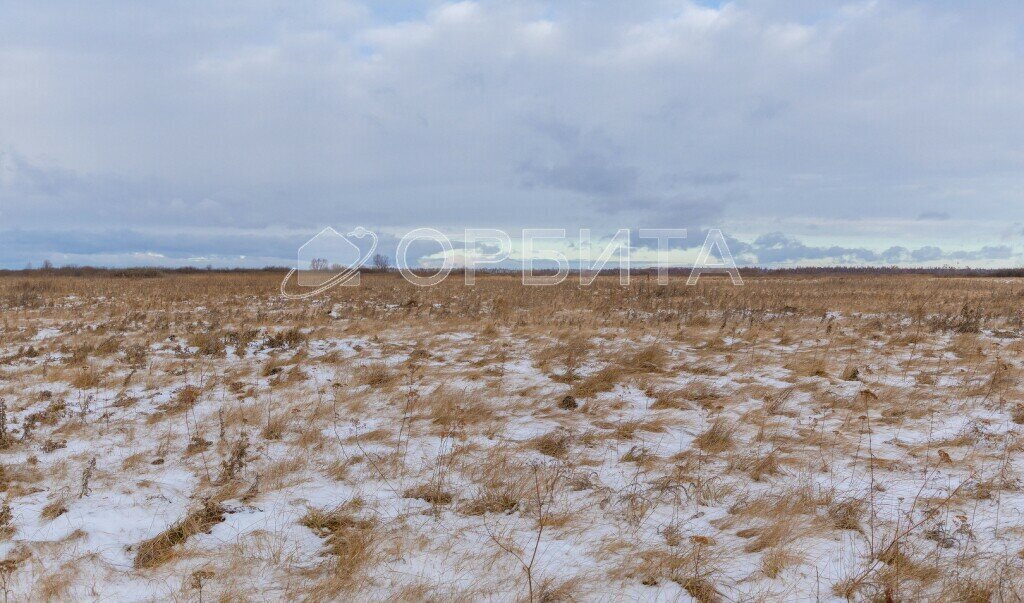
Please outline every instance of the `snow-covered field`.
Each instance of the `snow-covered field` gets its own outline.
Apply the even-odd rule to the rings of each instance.
[[[691,600],[1020,600],[1024,595],[1024,456],[1020,317],[982,300],[947,313],[933,312],[925,290],[920,311],[861,307],[843,299],[783,302],[787,291],[827,285],[752,285],[730,308],[716,298],[727,285],[675,291],[679,299],[657,303],[640,296],[673,297],[644,290],[599,307],[577,304],[600,290],[538,300],[523,297],[514,281],[428,293],[379,283],[310,302],[285,303],[267,286],[263,295],[177,278],[175,286],[68,279],[59,287],[6,282],[0,338],[0,396],[3,400],[0,584],[9,600]],[[1017,283],[984,283],[990,300],[1020,294]]]

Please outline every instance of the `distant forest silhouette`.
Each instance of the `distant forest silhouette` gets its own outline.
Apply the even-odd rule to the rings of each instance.
[[[947,277],[1024,277],[1024,268],[998,268],[992,269],[945,267],[926,268],[918,267],[877,267],[824,266],[820,267],[791,267],[781,268],[739,267],[740,275],[748,277],[795,276],[823,276],[927,275]],[[291,268],[282,266],[271,266],[259,268],[171,267],[148,267],[110,268],[86,266],[48,266],[39,268],[11,269],[0,269],[0,276],[46,276],[128,278],[159,278],[166,275],[222,273],[226,274],[263,273],[285,273]],[[519,269],[487,269],[479,267],[475,270],[478,276],[519,274]],[[655,268],[632,268],[631,275],[635,278],[654,277]],[[692,267],[680,266],[665,268],[670,275],[687,276]],[[394,268],[365,267],[359,271],[367,274],[391,272],[397,272]],[[535,268],[533,274],[555,274],[558,270]],[[618,275],[617,268],[599,270],[600,275]],[[433,274],[437,269],[415,269],[416,274]],[[463,275],[462,268],[452,269],[450,277]],[[705,273],[702,277],[728,276],[725,274]],[[570,274],[577,274],[579,270],[571,269]]]

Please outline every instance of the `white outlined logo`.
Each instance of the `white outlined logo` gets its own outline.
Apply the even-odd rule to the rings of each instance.
[[[289,299],[305,299],[316,295],[336,286],[357,286],[360,281],[360,271],[373,255],[376,250],[378,242],[376,234],[360,226],[345,235],[341,234],[332,227],[325,228],[299,248],[297,256],[297,265],[288,272],[281,284],[281,295]],[[303,287],[312,287],[313,290],[300,293],[289,293],[286,289],[290,277],[297,272],[297,283]],[[369,239],[368,249],[363,250],[349,238]]]
[[[401,274],[408,282],[421,287],[434,286],[446,279],[454,266],[453,247],[450,239],[438,230],[431,228],[418,228],[404,235],[398,245],[396,253],[396,264]],[[440,245],[443,253],[443,264],[437,272],[428,276],[417,275],[412,269],[408,261],[408,250],[411,244],[420,240],[431,240]]]
[[[565,251],[575,249],[580,286],[590,286],[599,274],[609,269],[609,261],[615,256],[620,285],[629,285],[634,250],[647,250],[647,259],[641,258],[640,265],[656,270],[658,285],[669,284],[669,268],[677,270],[686,265],[677,254],[684,246],[669,241],[687,239],[687,229],[638,229],[638,239],[657,240],[656,246],[633,243],[630,229],[618,229],[601,250],[592,240],[590,228],[580,229],[578,241],[569,241],[565,229],[543,228],[523,229],[517,246],[507,232],[492,228],[466,228],[460,243],[464,246],[459,250],[449,236],[434,228],[422,227],[407,232],[396,245],[395,264],[405,281],[420,287],[435,286],[446,280],[459,262],[467,286],[475,285],[478,268],[483,265],[506,270],[518,264],[523,285],[542,286],[557,285],[565,281],[572,271],[572,264]],[[296,267],[290,270],[280,285],[281,295],[288,299],[307,299],[336,286],[354,286],[359,285],[361,272],[372,257],[378,270],[386,269],[387,257],[377,252],[378,235],[360,226],[344,236],[329,226],[298,248]],[[692,267],[686,285],[696,285],[701,275],[709,273],[727,273],[733,285],[743,285],[742,278],[721,229],[709,229],[702,245],[689,263]],[[409,258],[411,245],[428,242],[440,247],[440,253],[428,256],[441,264],[421,264],[419,269],[414,269]],[[287,293],[286,288],[291,276],[297,272],[297,285],[313,289],[299,293]],[[593,251],[600,251],[592,262]],[[367,241],[356,244],[352,239]]]

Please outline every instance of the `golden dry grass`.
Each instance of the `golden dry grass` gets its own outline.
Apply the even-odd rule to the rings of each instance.
[[[274,296],[280,273],[194,274],[148,278],[0,276],[0,484],[7,505],[0,511],[0,536],[10,545],[0,568],[14,594],[24,599],[103,597],[166,584],[166,598],[224,600],[255,598],[446,600],[581,600],[607,593],[625,599],[755,600],[838,596],[859,600],[1017,600],[1024,575],[1024,525],[1015,511],[1024,504],[1024,356],[1023,281],[1010,279],[885,275],[780,275],[747,279],[741,288],[720,277],[660,287],[642,276],[626,287],[602,277],[592,286],[523,287],[510,276],[479,275],[476,287],[466,287],[454,277],[434,288],[415,288],[394,275],[366,274],[359,287],[340,287],[311,302],[286,302]]]

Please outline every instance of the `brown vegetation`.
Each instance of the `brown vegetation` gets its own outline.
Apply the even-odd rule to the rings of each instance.
[[[281,275],[272,272],[62,276],[56,273],[0,276],[0,534],[10,546],[0,576],[21,599],[110,597],[168,584],[166,598],[246,599],[577,600],[603,593],[622,599],[750,600],[839,596],[857,600],[1019,600],[1023,578],[1024,525],[1015,510],[1024,504],[1024,345],[1023,282],[1018,279],[812,273],[749,277],[741,288],[722,278],[702,278],[697,286],[599,278],[593,286],[522,287],[513,276],[480,275],[472,288],[453,277],[436,287],[416,288],[392,274],[363,274],[360,287],[339,287],[310,302],[285,302],[274,295]]]

